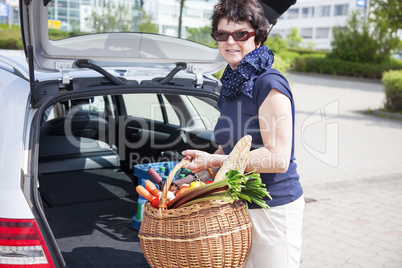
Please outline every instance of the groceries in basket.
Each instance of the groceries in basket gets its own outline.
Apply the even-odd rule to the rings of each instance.
[[[253,172],[244,174],[245,168],[248,162],[249,152],[251,144],[251,136],[244,136],[236,145],[216,175],[213,183],[205,184],[199,182],[197,186],[181,185],[172,200],[168,198],[170,186],[177,171],[188,164],[192,160],[186,157],[171,170],[159,198],[159,193],[149,184],[149,189],[142,194],[150,200],[158,200],[160,204],[152,206],[150,201],[146,203],[141,226],[138,235],[144,255],[150,266],[154,268],[169,267],[242,267],[251,249],[252,237],[252,223],[246,207],[246,202],[254,202],[266,208],[263,198],[270,197],[258,174]]]
[[[206,184],[197,178],[189,184],[185,183],[180,184],[173,182],[168,186],[167,201],[167,209],[172,209],[191,205],[200,202],[212,200],[221,200],[230,203],[240,199],[250,202],[253,202],[264,208],[268,207],[263,199],[266,197],[271,198],[260,178],[258,173],[252,172],[244,174],[236,168],[228,171],[221,180],[217,179]],[[152,203],[153,207],[158,208],[162,192],[149,180],[145,180],[145,189],[142,185],[137,186],[137,192],[143,197]],[[163,190],[164,180],[153,168],[149,168],[148,173],[160,186]],[[188,158],[183,160],[192,161]]]
[[[172,209],[191,205],[198,202],[213,200],[221,200],[232,204],[236,200],[241,199],[249,202],[253,202],[264,208],[268,208],[263,198],[266,197],[271,198],[260,178],[259,174],[252,172],[253,173],[242,174],[237,170],[230,170],[226,175],[225,179],[215,183],[203,184],[200,182],[195,182],[199,185],[192,188],[190,187],[193,182],[189,185],[184,184],[175,195],[169,191],[167,208]],[[159,202],[155,205],[154,198],[159,200],[161,193],[150,180],[146,180],[146,189],[140,185],[137,188],[137,192],[146,199],[151,202],[155,208],[159,208]]]

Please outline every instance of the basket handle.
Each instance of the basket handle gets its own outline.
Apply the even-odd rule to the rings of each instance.
[[[169,188],[172,182],[173,182],[174,176],[179,169],[187,164],[192,161],[192,158],[190,156],[186,156],[177,164],[174,167],[170,172],[164,186],[159,204],[159,209],[167,209],[167,202],[168,204],[167,197]]]

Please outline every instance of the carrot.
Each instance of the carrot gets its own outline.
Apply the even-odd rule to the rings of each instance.
[[[156,187],[154,183],[153,184],[150,180],[146,180],[145,182],[145,186],[146,190],[147,190],[152,194],[157,197],[159,197],[160,196],[162,192]]]
[[[152,194],[141,185],[139,185],[136,187],[136,191],[139,192],[137,193],[146,199],[147,200],[151,202],[157,197]]]
[[[177,197],[189,189],[189,186],[182,185],[178,192],[176,193],[176,197]]]

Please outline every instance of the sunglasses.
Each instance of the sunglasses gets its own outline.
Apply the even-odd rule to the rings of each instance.
[[[235,41],[245,41],[256,34],[256,32],[255,31],[251,32],[245,31],[232,32],[232,33],[220,31],[214,31],[212,37],[217,41],[227,41],[230,35],[231,36],[232,36]]]

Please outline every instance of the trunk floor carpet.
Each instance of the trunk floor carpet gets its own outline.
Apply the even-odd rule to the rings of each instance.
[[[131,267],[148,268],[149,266],[142,252],[137,230],[132,228],[132,217],[136,215],[138,195],[135,190],[135,185],[129,176],[122,172],[112,169],[98,169],[48,174],[39,176],[40,190],[47,220],[55,237],[56,241],[68,268],[98,268]]]
[[[137,204],[134,198],[121,198],[123,199],[108,200],[49,208],[45,208],[46,216],[51,227],[61,252],[68,268],[81,268],[131,267],[148,268],[149,266],[142,252],[141,246],[138,237],[138,232],[132,228],[132,218],[136,212]]]
[[[46,205],[51,207],[65,205],[90,202],[127,197],[136,195],[135,186],[130,177],[123,172],[116,169],[95,169],[93,170],[88,170],[46,174],[39,176],[39,190],[43,200]]]

